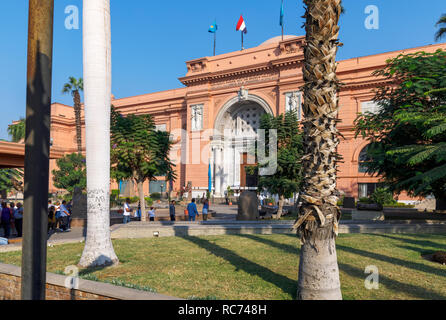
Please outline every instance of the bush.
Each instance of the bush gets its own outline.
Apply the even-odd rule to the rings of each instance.
[[[150,197],[154,200],[158,200],[161,199],[161,194],[159,193],[151,193]]]
[[[368,204],[372,204],[373,202],[370,198],[364,197],[360,198],[359,197],[358,203]]]
[[[153,202],[153,199],[150,197],[145,197],[145,199],[147,206],[152,206]]]
[[[390,205],[398,203],[396,202],[398,201],[394,200],[393,195],[388,189],[384,188],[377,188],[370,198],[373,202],[379,204],[383,206],[386,205]]]
[[[343,205],[344,200],[344,196],[342,196],[337,202],[337,206],[342,207]]]

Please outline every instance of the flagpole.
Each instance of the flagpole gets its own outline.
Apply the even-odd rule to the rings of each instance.
[[[283,10],[283,0],[282,1],[282,10],[281,8],[282,12],[281,10],[282,18],[281,16],[282,24],[281,22],[282,32],[282,42],[284,39],[284,25]]]
[[[216,54],[216,32],[214,32],[214,50],[213,53],[215,57]]]
[[[243,52],[244,48],[244,40],[243,33],[244,33],[242,30],[241,35],[242,43],[242,47],[241,49]]]

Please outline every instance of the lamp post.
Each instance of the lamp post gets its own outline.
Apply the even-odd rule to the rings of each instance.
[[[23,300],[44,300],[46,284],[46,258],[48,206],[47,207],[48,196],[49,164],[51,101],[52,73],[53,29],[54,0],[29,0],[28,52],[27,61],[27,84],[26,117],[25,158],[24,183],[24,209],[22,259],[22,279],[21,296]]]

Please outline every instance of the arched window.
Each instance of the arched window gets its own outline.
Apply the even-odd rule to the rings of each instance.
[[[370,146],[365,146],[361,151],[359,155],[358,162],[358,172],[361,173],[366,173],[368,168],[367,165],[367,163],[371,160],[368,154],[368,147]]]

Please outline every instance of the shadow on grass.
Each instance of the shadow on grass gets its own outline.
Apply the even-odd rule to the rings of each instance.
[[[425,288],[410,284],[404,283],[398,281],[379,274],[379,284],[384,285],[391,290],[403,292],[410,294],[410,295],[421,299],[442,300],[446,299],[446,297],[438,293]],[[366,275],[363,270],[359,269],[348,264],[343,263],[339,263],[339,267],[341,271],[346,273],[350,276],[365,280]]]
[[[183,238],[199,246],[216,256],[224,259],[230,263],[238,269],[242,270],[251,275],[257,276],[265,281],[270,283],[283,290],[282,291],[291,295],[292,299],[296,299],[297,282],[296,281],[282,275],[276,273],[267,268],[242,257],[227,249],[200,238],[194,237],[185,237]]]
[[[376,260],[378,260],[392,264],[402,267],[409,268],[418,271],[429,273],[440,276],[446,277],[446,273],[443,270],[428,266],[418,263],[391,257],[386,256],[384,255],[363,250],[349,247],[337,244],[339,245],[336,246],[338,251],[340,250],[343,251],[358,255]]]
[[[389,239],[405,242],[409,244],[425,247],[430,247],[438,249],[445,249],[446,245],[442,245],[438,243],[428,240],[416,240],[404,237],[399,237],[401,236],[396,237],[391,235],[383,234],[374,234],[372,235],[377,236]]]
[[[300,248],[292,246],[293,245],[284,244],[280,243],[264,238],[249,234],[243,234],[237,236],[259,242],[284,251],[291,254],[299,256],[300,252]]]

